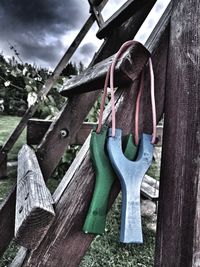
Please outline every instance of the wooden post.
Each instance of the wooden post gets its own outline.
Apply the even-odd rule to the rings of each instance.
[[[160,196],[158,215],[158,221],[155,266],[158,267],[200,267],[200,55],[199,51],[200,31],[200,2],[196,0],[181,0],[183,1],[174,0],[173,5],[173,11],[171,21],[167,82],[165,108],[165,120],[163,142],[163,149],[161,169]]]
[[[17,187],[16,203],[15,220],[15,238],[18,243],[23,246],[30,249],[35,249],[39,244],[42,238],[45,234],[51,222],[55,215],[53,207],[53,200],[49,191],[46,186],[44,181],[42,175],[37,159],[34,152],[28,145],[24,145],[20,151],[18,157],[18,164]]]
[[[3,179],[7,177],[7,155],[6,153],[4,159],[0,164],[0,179]],[[2,147],[3,146],[0,146],[0,150]]]

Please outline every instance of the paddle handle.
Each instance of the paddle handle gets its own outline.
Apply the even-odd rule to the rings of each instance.
[[[83,231],[86,233],[103,234],[105,230],[106,217],[108,209],[108,206],[109,196],[113,181],[108,183],[108,178],[106,183],[105,178],[100,176],[101,175],[97,175],[96,180],[95,187],[92,199],[86,218],[83,228]]]
[[[127,192],[126,188],[122,188],[122,205],[121,222],[120,237],[120,241],[124,243],[143,243],[142,227],[141,218],[140,197],[140,190],[138,190],[139,192],[133,194],[133,192]]]

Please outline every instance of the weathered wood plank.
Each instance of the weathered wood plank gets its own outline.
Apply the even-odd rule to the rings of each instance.
[[[7,153],[4,158],[4,159],[0,165],[0,179],[3,179],[7,177]],[[0,150],[2,147],[3,146],[0,146]]]
[[[67,172],[53,196],[56,202],[56,210],[57,216],[50,228],[48,233],[42,242],[39,248],[29,254],[22,267],[28,266],[30,267],[39,265],[47,267],[50,262],[52,267],[57,266],[67,266],[74,267],[79,265],[80,261],[88,247],[94,236],[89,234],[85,235],[82,231],[82,227],[88,207],[89,201],[91,199],[94,182],[94,171],[90,160],[89,149],[89,137],[87,141],[83,146],[78,155]],[[128,134],[133,126],[133,122],[134,102],[136,98],[138,84],[136,81],[131,88],[122,91],[122,97],[118,100],[117,117],[116,115],[117,127],[123,128],[124,134]],[[160,75],[161,71],[165,73],[166,69],[167,44],[168,32],[167,28],[165,33],[160,40],[160,45],[156,48],[162,51],[162,53],[154,51],[153,56],[154,62],[155,76]],[[161,89],[164,98],[165,76],[161,75],[163,79],[160,84],[156,87],[156,95]],[[119,185],[116,184],[112,193],[111,202],[114,200],[119,190]],[[146,113],[150,109],[150,105],[146,105],[143,109],[142,113]],[[142,119],[141,127],[146,129],[146,122]],[[160,60],[162,60],[162,69],[160,67]],[[148,131],[150,132],[152,127],[150,124]],[[160,107],[157,112],[162,112]],[[144,89],[145,95],[148,90]],[[157,98],[157,105],[160,101]],[[156,57],[160,54],[160,58]],[[158,113],[158,117],[162,116]]]
[[[59,92],[64,96],[74,95],[103,88],[106,74],[114,58],[114,55],[93,66],[88,68],[79,75],[74,77],[75,78],[70,79],[64,84],[63,89]],[[142,69],[147,62],[150,56],[149,52],[143,45],[138,42],[136,42],[131,48],[127,50],[127,53],[123,54],[121,58],[118,61],[115,68],[115,82],[114,86],[117,87],[126,85],[132,81],[138,78]]]
[[[13,186],[13,187],[8,195],[5,199],[0,205],[0,256],[3,254],[10,242],[14,236],[14,232],[15,214],[15,208],[16,190],[16,186]]]
[[[152,200],[158,200],[159,194],[159,181],[157,181],[153,178],[147,175],[145,175],[142,182],[141,187],[141,194],[146,197]]]
[[[91,92],[91,93],[70,98],[68,104],[63,109],[56,122],[52,124],[43,142],[39,148],[37,154],[40,158],[39,162],[45,179],[47,180],[53,172],[70,141],[71,137],[77,133],[80,128],[83,121],[89,111],[97,98],[100,92]],[[91,65],[95,64],[116,52],[124,42],[130,39],[133,39],[141,25],[153,6],[155,2],[154,0],[148,0],[148,4],[143,9],[139,11],[130,18],[128,22],[113,31],[112,35],[110,35],[108,40],[105,41],[98,52],[93,59]],[[15,196],[15,188],[12,192],[10,197],[5,201],[3,206],[0,210],[0,229],[5,229],[0,232],[0,255],[3,253],[13,236],[14,222]],[[63,128],[70,129],[68,138],[60,139],[59,133]],[[78,117],[76,112],[81,108],[81,111]],[[153,51],[153,48],[148,50]]]
[[[95,19],[92,14],[85,23],[78,34],[77,35],[74,40],[65,53],[55,68],[52,75],[48,78],[38,94],[37,99],[37,101],[27,109],[24,115],[21,120],[17,126],[10,135],[0,151],[0,164],[3,162],[8,152],[9,152],[27,124],[29,119],[33,116],[37,109],[39,105],[43,102],[44,96],[46,96],[53,86],[74,53],[85,36],[93,24]],[[103,0],[100,7],[98,8],[101,10],[107,2],[109,0]]]
[[[183,1],[173,0],[173,11],[171,21],[167,80],[163,145],[160,188],[160,199],[158,215],[158,222],[155,266],[197,267],[200,266],[200,157],[200,85],[200,75],[199,77],[200,63],[199,45],[200,35],[199,21],[200,15],[200,2],[194,0],[190,1],[184,0]]]
[[[41,143],[42,139],[53,121],[53,120],[32,119],[31,119],[30,119],[27,126],[27,144],[31,146],[32,145],[37,145]],[[97,124],[98,123],[83,122],[80,129],[77,133],[76,136],[72,137],[69,144],[72,145],[83,145],[91,130],[94,129]],[[162,146],[162,144],[163,126],[157,126],[157,131],[158,143],[156,143],[156,146]]]
[[[101,27],[102,26],[104,22],[103,17],[101,14],[100,8],[95,4],[94,5],[92,0],[88,0],[88,1],[90,5],[90,13],[92,13],[99,27]]]
[[[46,232],[55,215],[53,207],[53,200],[49,191],[46,186],[34,151],[27,145],[24,145],[19,152],[18,157],[18,164],[17,187],[16,203],[15,218],[15,239],[17,243],[29,249],[35,249],[39,244]]]
[[[114,28],[118,27],[124,22],[128,20],[134,13],[138,12],[138,10],[143,9],[147,2],[146,0],[130,0],[124,3],[120,9],[119,9],[102,25],[97,33],[97,37],[100,39],[107,37],[113,30]]]
[[[48,129],[53,121],[54,120],[46,120],[34,119],[30,119],[27,126],[27,144],[30,145],[39,145],[42,140]],[[74,145],[72,144],[78,145],[82,145],[85,141],[90,132],[96,125],[95,123],[90,123],[84,122],[81,127],[79,131],[77,132],[76,136],[72,137],[72,138],[70,141],[70,145]]]
[[[27,254],[27,249],[23,247],[22,246],[19,250],[17,255],[9,266],[10,267],[20,267],[22,263],[25,259]]]
[[[145,5],[144,4],[142,9],[140,9],[131,16],[128,21],[123,23],[121,26],[114,28],[113,29],[110,33],[107,40],[104,41],[101,47],[97,53],[95,55],[90,66],[97,63],[110,56],[119,50],[119,49],[124,42],[131,39],[134,39],[135,36],[140,27],[148,15],[155,3],[155,0],[146,0],[146,4]]]

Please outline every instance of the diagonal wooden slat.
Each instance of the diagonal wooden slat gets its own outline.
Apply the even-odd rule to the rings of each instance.
[[[100,62],[93,66],[88,68],[79,75],[67,81],[60,93],[64,96],[75,95],[80,94],[85,92],[97,90],[103,88],[104,84],[105,76],[114,58],[114,55]],[[147,62],[150,56],[149,52],[140,42],[135,42],[133,46],[129,49],[127,51],[118,61],[115,68],[115,82],[114,86],[117,87],[124,86],[128,84],[132,81],[138,78],[144,66]]]
[[[143,9],[144,8],[146,4],[148,4],[146,0],[130,0],[126,2],[125,2],[122,7],[118,10],[102,25],[97,33],[97,37],[100,39],[107,37],[113,29],[119,26],[124,22],[128,20],[134,13],[138,12],[139,9]]]

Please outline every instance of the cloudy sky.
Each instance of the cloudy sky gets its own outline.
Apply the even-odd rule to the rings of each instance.
[[[87,0],[36,0],[32,1],[24,0],[0,0],[0,51],[6,56],[12,56],[14,51],[10,49],[10,45],[13,45],[18,51],[23,62],[27,62],[34,63],[39,66],[54,68],[56,64],[75,37],[83,24],[89,16],[89,6]],[[77,62],[82,61],[86,66],[91,59],[93,54],[98,48],[102,41],[98,40],[95,35],[98,28],[95,23],[91,30],[86,37],[71,60]],[[157,21],[166,6],[169,2],[169,0],[158,0],[148,19],[146,20],[142,29],[136,36],[137,40],[144,42],[147,37],[150,30]],[[126,1],[124,0],[109,0],[103,12],[103,16],[105,20]]]

